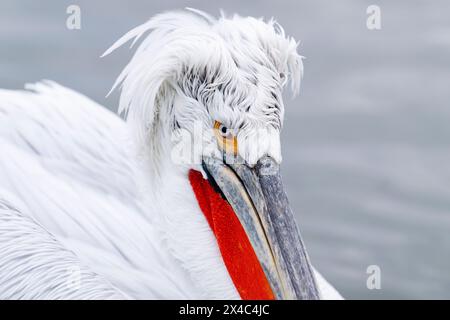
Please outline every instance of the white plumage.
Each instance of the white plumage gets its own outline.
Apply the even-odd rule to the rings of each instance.
[[[244,18],[221,19],[219,24],[208,16],[201,17],[188,13],[169,13],[157,17],[128,34],[113,49],[134,37],[140,38],[147,30],[155,29],[139,48],[134,58],[149,68],[136,69],[136,60],[132,60],[118,80],[123,86],[121,107],[129,111],[130,126],[117,116],[82,95],[49,81],[27,86],[27,91],[0,90],[0,299],[23,298],[95,299],[124,298],[228,298],[233,299],[239,296],[228,275],[213,235],[198,207],[186,176],[186,168],[167,163],[168,138],[165,130],[170,128],[171,114],[156,110],[156,100],[167,97],[168,88],[163,96],[160,87],[168,85],[166,81],[177,60],[169,61],[169,69],[152,65],[151,55],[139,55],[147,49],[154,53],[160,46],[151,46],[152,41],[160,41],[159,45],[170,45],[161,40],[178,32],[177,38],[194,34],[212,36],[213,31],[204,29],[209,24],[215,24],[215,37],[226,34],[226,26],[236,30],[246,27]],[[292,52],[280,60],[281,73],[299,72],[299,60],[292,54],[295,46],[281,52]],[[339,294],[319,275],[317,279],[323,298],[340,298]],[[167,128],[152,129],[150,124],[160,117]],[[273,29],[274,23],[267,24],[259,20],[248,20],[256,26],[268,26]],[[191,110],[175,119],[180,122],[197,111]],[[167,100],[177,105],[178,96],[170,96]],[[75,272],[79,286],[70,285]],[[253,156],[249,148],[244,149],[246,158]],[[261,93],[255,93],[252,103],[261,98]],[[294,89],[300,79],[294,73]],[[160,143],[167,142],[167,146],[155,144],[158,138]],[[293,40],[287,39],[286,45],[292,46]],[[245,97],[251,96],[250,92],[244,91]],[[154,78],[148,75],[149,70],[153,72]],[[176,54],[168,49],[167,55]]]
[[[46,82],[31,86],[37,93],[0,90],[0,142],[2,154],[0,158],[0,198],[18,211],[17,217],[32,218],[53,234],[60,243],[77,254],[80,259],[98,273],[116,279],[111,282],[124,289],[130,297],[140,298],[147,297],[160,298],[170,296],[175,298],[190,297],[183,289],[183,277],[177,277],[176,264],[167,262],[168,258],[162,249],[150,220],[146,218],[143,212],[134,178],[132,159],[126,152],[126,127],[122,120],[107,110],[81,95],[54,83]],[[19,276],[14,272],[24,262],[5,253],[19,249],[13,246],[16,234],[2,230],[0,246],[0,295],[13,292],[2,290],[12,286]],[[6,260],[12,259],[11,274],[2,269],[6,264]],[[37,268],[44,262],[33,258],[30,267]],[[27,251],[41,250],[41,244],[37,241]],[[2,228],[9,218],[2,214],[0,218]],[[18,297],[22,294],[19,290],[15,295],[2,296],[2,298]],[[29,232],[15,222],[17,231]],[[36,292],[35,298],[45,296],[45,292]],[[29,220],[20,218],[25,226],[30,224]],[[67,274],[67,269],[60,272]]]

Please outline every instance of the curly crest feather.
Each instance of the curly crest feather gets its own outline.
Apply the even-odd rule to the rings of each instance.
[[[121,93],[119,111],[127,113],[128,120],[134,121],[140,139],[148,139],[149,132],[155,134],[154,121],[160,116],[161,108],[171,109],[176,94],[196,100],[208,109],[218,108],[217,104],[224,105],[234,110],[251,111],[255,116],[260,115],[264,118],[264,124],[268,123],[277,128],[281,127],[284,111],[281,95],[282,88],[289,80],[294,94],[298,92],[303,69],[302,58],[297,52],[297,42],[292,38],[286,36],[281,26],[272,19],[267,22],[260,19],[235,15],[227,18],[223,13],[218,19],[200,11],[191,9],[189,11],[171,12],[158,15],[127,33],[105,52],[103,56],[107,55],[127,42],[133,39],[132,46],[146,34],[150,32],[137,49],[133,57],[117,79],[112,89],[121,86]],[[235,122],[236,126],[244,124]]]

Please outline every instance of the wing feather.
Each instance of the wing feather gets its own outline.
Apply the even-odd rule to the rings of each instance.
[[[89,267],[90,271],[105,277],[110,283],[131,298],[194,298],[198,295],[186,274],[167,252],[151,221],[152,214],[141,204],[138,189],[135,183],[132,158],[128,153],[127,131],[124,121],[114,114],[81,94],[52,82],[48,81],[26,86],[26,91],[0,90],[0,191],[13,195],[22,204],[22,211],[2,211],[0,219],[9,219],[9,215],[16,212],[24,224],[16,226],[18,231],[31,228],[32,221],[36,221],[41,227],[39,234],[49,241],[34,244],[30,250],[61,250],[61,256],[69,249],[80,262]],[[8,247],[0,252],[0,276],[4,274],[11,275],[10,271],[5,271],[5,262],[12,258],[4,252],[26,252],[24,245],[16,241],[17,233],[2,229],[0,233]],[[27,285],[37,287],[43,283],[20,274],[16,290]],[[42,259],[38,268],[50,268],[54,261]],[[6,291],[10,297],[18,297],[10,279],[7,287],[14,291]],[[54,237],[58,244],[52,245],[49,236]],[[31,260],[26,260],[26,266],[32,267]],[[38,297],[39,290],[33,290],[34,297]],[[53,281],[59,281],[59,270]],[[48,294],[40,297],[52,296]]]

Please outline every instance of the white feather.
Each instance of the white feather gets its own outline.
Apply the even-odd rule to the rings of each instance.
[[[97,272],[105,276],[116,286],[133,298],[193,298],[199,296],[184,272],[164,250],[149,217],[142,208],[133,174],[133,158],[127,154],[126,141],[122,138],[127,135],[126,126],[120,118],[80,94],[51,82],[27,86],[37,93],[17,91],[0,90],[0,142],[2,153],[0,160],[0,190],[5,190],[22,201],[28,217],[37,221],[63,245],[76,253],[80,260]],[[9,257],[0,252],[0,274],[5,272],[2,268]],[[38,268],[44,261],[32,260]],[[12,273],[8,276],[14,278],[21,275]],[[5,292],[0,286],[0,295]],[[15,235],[2,233],[6,237]]]
[[[235,299],[239,297],[226,269],[213,234],[196,201],[187,177],[188,167],[170,162],[171,138],[175,122],[189,131],[195,118],[208,126],[215,116],[236,125],[245,118],[239,138],[241,154],[250,164],[266,152],[281,162],[279,138],[283,115],[281,91],[284,84],[281,74],[288,74],[295,92],[298,88],[302,69],[301,58],[296,51],[297,43],[284,35],[282,28],[273,21],[265,22],[260,19],[222,16],[218,19],[197,11],[161,14],[129,32],[107,51],[105,56],[130,40],[137,41],[149,32],[117,80],[115,86],[121,85],[120,110],[128,112],[128,124],[96,103],[69,89],[48,81],[26,86],[28,91],[0,90],[0,234],[0,298],[210,298]],[[66,269],[80,268],[84,280],[79,292],[63,285]],[[265,142],[257,146],[253,143],[257,129],[266,127],[258,141]],[[318,276],[319,288],[327,294],[329,285]],[[250,103],[253,110],[244,116],[245,110]],[[270,108],[277,103],[277,111]]]

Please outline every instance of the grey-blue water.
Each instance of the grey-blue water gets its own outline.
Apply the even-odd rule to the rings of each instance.
[[[428,1],[376,1],[381,8],[381,30],[367,30],[366,23],[368,1],[268,1],[116,1],[31,1],[1,0],[0,5],[0,87],[22,88],[24,83],[49,78],[80,91],[111,109],[116,110],[117,94],[105,99],[105,95],[132,52],[123,48],[107,58],[99,59],[100,54],[121,35],[160,11],[190,6],[216,14],[222,8],[229,13],[277,18],[289,34],[302,41],[300,51],[305,57],[305,74],[300,96],[293,100],[286,96],[286,119],[283,137],[283,171],[289,194],[313,264],[348,298],[450,298],[450,34],[450,2],[444,0]],[[66,8],[70,3],[81,6],[81,30],[70,31],[66,27]],[[377,264],[381,270],[381,290],[369,290],[366,285],[366,267]]]

